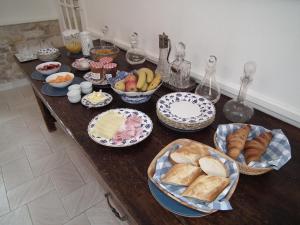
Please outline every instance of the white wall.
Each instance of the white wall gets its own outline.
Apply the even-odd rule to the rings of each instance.
[[[0,25],[6,25],[24,23],[29,22],[33,22],[47,20],[57,19],[58,17],[56,6],[56,0],[0,0]]]
[[[223,91],[230,95],[237,93],[244,63],[248,60],[255,60],[258,66],[254,81],[249,90],[249,100],[258,108],[293,124],[300,127],[300,5],[300,1],[292,0],[195,0],[184,1],[176,0],[171,1],[163,0],[142,1],[138,0],[83,0],[86,13],[87,30],[98,32],[101,26],[107,24],[114,31],[116,38],[121,44],[127,43],[129,34],[134,31],[138,32],[142,37],[142,45],[150,56],[158,57],[158,34],[163,32],[167,33],[174,43],[182,40],[187,46],[187,59],[192,61],[192,70],[199,79],[203,71],[206,59],[211,54],[218,56],[217,78],[222,84]]]

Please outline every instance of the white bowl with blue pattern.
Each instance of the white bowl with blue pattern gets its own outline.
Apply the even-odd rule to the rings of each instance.
[[[144,103],[150,100],[151,97],[154,92],[159,89],[159,88],[162,84],[162,82],[153,90],[148,91],[144,92],[127,92],[115,89],[114,87],[116,82],[117,82],[124,79],[125,77],[129,75],[129,73],[124,71],[118,71],[116,77],[108,78],[108,82],[111,86],[111,87],[116,93],[120,95],[121,99],[125,102],[132,104],[139,104]]]

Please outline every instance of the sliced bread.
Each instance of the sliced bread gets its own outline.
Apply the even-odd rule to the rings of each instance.
[[[171,168],[165,175],[161,180],[163,183],[175,185],[180,185],[187,186],[191,184],[195,179],[203,173],[200,168],[189,164],[175,164],[175,165],[171,167]]]
[[[231,179],[217,176],[200,175],[182,194],[182,196],[189,197],[208,202],[211,202],[215,200],[217,196],[221,193],[230,182],[230,180]]]
[[[219,160],[211,156],[207,156],[200,158],[199,161],[200,168],[208,175],[224,177],[226,177],[228,176],[228,172],[224,164]]]
[[[170,158],[172,162],[176,163],[191,164],[197,166],[198,166],[198,160],[203,157],[205,156],[209,156],[210,154],[206,146],[199,143],[191,142],[191,143],[184,145],[174,152],[170,154]]]

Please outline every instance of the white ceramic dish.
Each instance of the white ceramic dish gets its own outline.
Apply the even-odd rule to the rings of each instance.
[[[112,95],[108,94],[110,93],[102,92],[106,97],[106,99],[105,100],[95,104],[91,103],[88,99],[88,97],[90,94],[85,95],[81,100],[82,105],[83,105],[89,108],[96,108],[103,107],[109,104],[110,104],[113,99]]]
[[[61,63],[59,62],[44,62],[46,63],[42,63],[36,66],[36,70],[40,73],[45,75],[49,75],[55,73],[59,71],[61,67]],[[44,70],[40,69],[43,68],[44,66],[48,66],[53,64],[58,65],[58,67],[52,69]]]
[[[125,147],[133,145],[138,143],[142,141],[148,137],[152,131],[153,127],[153,124],[150,118],[144,113],[137,110],[125,108],[119,108],[117,109],[112,109],[112,111],[119,113],[122,115],[127,118],[131,116],[138,116],[142,121],[140,127],[142,130],[141,134],[137,137],[124,140],[120,143],[121,142],[117,142],[113,139],[109,139],[102,137],[97,137],[93,135],[91,131],[92,129],[96,124],[97,120],[99,120],[104,114],[108,112],[108,111],[102,112],[104,113],[99,114],[91,120],[88,126],[88,133],[91,139],[95,141],[95,142],[105,146],[114,147]]]
[[[72,63],[71,66],[76,69],[80,71],[86,71],[90,69],[89,62],[91,62],[91,61],[90,59],[86,59],[86,60],[88,64],[86,67],[83,67],[81,66],[79,61],[77,60]]]
[[[74,78],[74,74],[69,72],[61,72],[57,73],[50,75],[46,78],[46,81],[50,86],[58,88],[63,88],[67,86],[72,83],[72,82]],[[50,81],[54,79],[58,76],[67,75],[65,74],[69,74],[72,78],[71,80],[59,83],[51,83],[48,81]]]

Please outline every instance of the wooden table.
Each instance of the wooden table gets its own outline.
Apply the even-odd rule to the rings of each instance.
[[[114,99],[110,105],[99,109],[88,109],[80,104],[70,104],[66,97],[48,97],[40,93],[43,82],[30,79],[31,73],[35,70],[35,66],[41,62],[37,60],[31,62],[19,64],[29,77],[49,131],[55,130],[55,119],[61,125],[63,129],[75,139],[83,148],[97,169],[104,185],[112,194],[116,203],[124,210],[132,224],[155,225],[176,225],[183,224],[187,225],[230,224],[278,224],[293,225],[300,224],[300,129],[299,129],[256,110],[254,116],[249,123],[261,125],[269,129],[281,128],[288,137],[292,148],[292,159],[282,168],[278,171],[272,171],[266,174],[258,176],[251,176],[241,175],[237,188],[230,201],[233,207],[233,211],[217,212],[202,218],[186,218],[175,215],[161,207],[152,196],[149,190],[147,182],[147,168],[153,158],[165,145],[178,138],[189,138],[213,146],[213,136],[218,124],[228,123],[222,112],[224,103],[230,99],[222,95],[216,106],[217,111],[216,118],[213,124],[201,131],[193,133],[181,133],[173,131],[165,127],[159,122],[155,112],[156,102],[159,97],[171,91],[162,87],[154,94],[149,102],[138,105],[132,105],[125,103],[111,89],[105,90],[113,95]],[[124,107],[137,109],[147,114],[152,119],[154,126],[152,134],[144,141],[131,147],[118,149],[101,146],[90,139],[87,133],[87,127],[90,120],[99,113],[110,109]],[[116,60],[121,70],[131,71],[134,67],[127,65],[124,59],[124,52],[122,51]],[[70,65],[73,60],[66,56],[66,52],[62,49],[62,55],[57,61]],[[146,62],[143,66],[154,68],[153,64]],[[82,73],[73,71],[78,76],[82,76]]]

